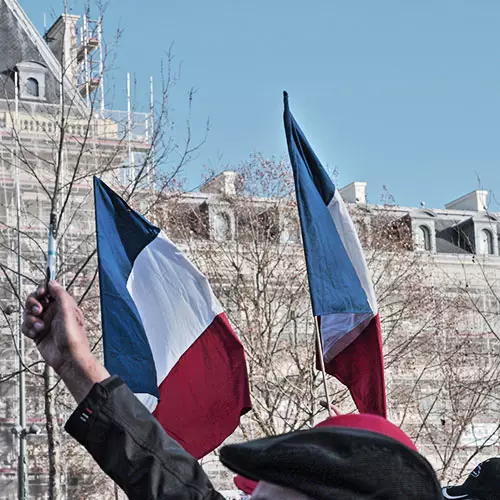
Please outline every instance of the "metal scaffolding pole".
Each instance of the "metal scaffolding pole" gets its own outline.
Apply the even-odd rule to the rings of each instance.
[[[85,89],[87,106],[90,106],[90,71],[88,57],[88,23],[87,16],[88,15],[84,14],[83,19],[83,39],[84,55],[84,59]]]
[[[105,100],[104,77],[104,62],[102,34],[102,17],[100,17],[98,21],[98,32],[99,54],[99,64],[100,78],[99,82],[101,93],[101,99],[100,106],[101,110],[102,118],[104,118],[105,104]]]
[[[26,454],[26,412],[25,389],[24,354],[25,346],[22,331],[22,304],[21,302],[23,286],[22,277],[22,261],[21,254],[22,250],[21,241],[21,195],[20,176],[18,160],[19,151],[18,150],[19,146],[16,132],[15,137],[16,142],[15,151],[15,187],[16,209],[17,253],[17,273],[18,277],[17,282],[18,310],[18,362],[19,376],[18,380],[19,412],[17,430],[16,434],[19,440],[18,469],[18,496],[19,500],[26,500],[28,497],[28,472]],[[15,110],[14,127],[19,126],[19,90],[18,73],[14,72],[15,86]]]

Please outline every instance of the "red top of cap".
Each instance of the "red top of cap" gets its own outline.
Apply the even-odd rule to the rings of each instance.
[[[369,414],[348,414],[330,417],[316,425],[316,427],[341,427],[362,429],[387,436],[405,445],[414,451],[418,451],[415,445],[409,437],[401,429],[384,418],[377,415]]]

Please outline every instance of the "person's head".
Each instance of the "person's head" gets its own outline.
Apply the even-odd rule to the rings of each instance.
[[[466,500],[500,500],[500,457],[492,458],[481,463],[471,472],[466,480],[462,485],[454,486],[450,486],[442,488],[442,495],[443,499]]]
[[[426,459],[417,452],[415,446],[405,433],[385,419],[370,414],[332,416],[313,429],[223,447],[220,456],[222,463],[238,474],[259,483],[252,495],[252,500],[277,500],[281,498],[291,500],[351,500],[373,498],[392,500],[440,500],[441,490],[434,471]]]

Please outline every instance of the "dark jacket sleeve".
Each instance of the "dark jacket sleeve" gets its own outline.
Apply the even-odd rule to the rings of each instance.
[[[103,470],[110,477],[123,489],[131,500],[223,500],[222,496],[214,490],[207,476],[194,457],[188,454],[176,441],[169,437],[154,417],[139,401],[120,378],[113,376],[99,384],[95,384],[88,395],[71,416],[65,426],[66,431],[85,447]]]

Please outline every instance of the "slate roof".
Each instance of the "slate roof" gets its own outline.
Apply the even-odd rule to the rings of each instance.
[[[460,229],[459,225],[464,221],[460,219],[440,219],[438,217],[435,221],[436,237],[436,249],[437,253],[458,254],[469,254],[474,253],[470,245],[463,245],[463,238],[461,239],[462,245],[458,244],[458,237]]]
[[[41,64],[47,68],[45,92],[46,103],[59,104],[59,87],[58,78],[61,73],[61,67],[60,63],[43,38],[31,22],[19,4],[17,0],[0,0],[0,99],[14,99],[14,84],[13,71],[16,65],[21,62],[32,61]],[[70,100],[80,112],[85,112],[86,107],[84,101],[70,82],[66,79],[65,84],[66,91]]]
[[[32,61],[40,63],[46,67],[46,62],[39,49],[33,40],[28,34],[26,28],[14,13],[5,0],[0,0],[0,98],[14,99],[14,89],[13,70],[17,63],[24,61]],[[49,72],[47,72],[46,81],[46,93],[47,101],[53,103],[59,103],[57,79]]]
[[[442,219],[438,218],[435,220],[436,240],[436,247],[437,253],[454,254],[474,254],[475,251],[466,232],[469,227],[472,232],[473,218],[469,218],[455,219]],[[500,243],[500,223],[496,222],[491,222],[497,226],[497,233]]]

